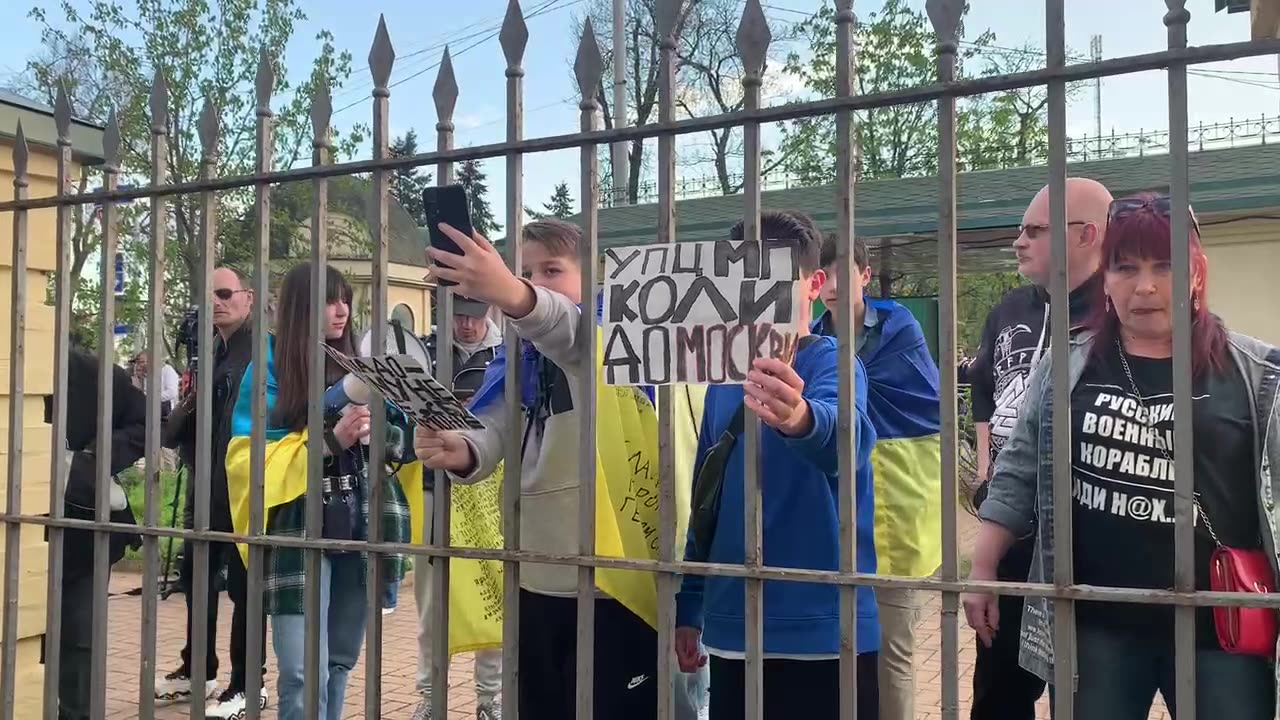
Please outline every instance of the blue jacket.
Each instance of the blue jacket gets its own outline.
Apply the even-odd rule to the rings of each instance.
[[[761,428],[761,473],[763,562],[768,566],[831,570],[839,568],[837,393],[837,351],[834,339],[824,337],[798,352],[794,367],[805,383],[803,394],[811,409],[813,429],[806,437],[786,438],[766,426]],[[803,655],[839,653],[839,591],[837,585],[768,581],[764,583],[764,652],[772,654]],[[744,584],[741,578],[685,576],[677,600],[677,625],[702,628],[705,646],[727,652],[744,652]],[[857,427],[856,516],[857,548],[856,569],[870,574],[876,570],[873,491],[870,458],[876,435],[867,413],[867,380],[862,364],[858,361],[856,408]],[[710,563],[742,564],[744,560],[744,443],[738,441],[728,462],[716,532],[710,550]],[[742,386],[721,385],[707,390],[699,441],[695,478],[704,455],[724,431],[743,400]],[[857,653],[879,651],[880,631],[873,589],[859,586],[858,591]]]
[[[875,486],[876,543],[880,573],[913,577],[929,577],[940,567],[942,558],[942,535],[939,373],[919,323],[906,307],[890,299],[865,298],[866,314],[858,339],[857,356],[865,365],[868,382],[868,413],[876,431],[876,445],[872,457]],[[816,334],[831,335],[835,334],[829,312],[813,324]]]

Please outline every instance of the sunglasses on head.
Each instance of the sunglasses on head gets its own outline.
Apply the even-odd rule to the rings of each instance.
[[[1108,216],[1108,222],[1125,219],[1144,209],[1148,208],[1166,218],[1171,217],[1173,204],[1170,195],[1157,195],[1152,197],[1135,197],[1113,200],[1109,207]],[[1200,236],[1200,227],[1194,211],[1188,207],[1190,221],[1197,235]]]
[[[235,290],[227,288],[218,288],[213,291],[213,295],[218,299],[224,301],[228,301],[237,294],[247,291],[245,290]]]

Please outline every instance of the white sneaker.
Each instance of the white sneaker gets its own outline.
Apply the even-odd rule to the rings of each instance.
[[[154,697],[160,704],[167,705],[189,700],[192,694],[191,680],[187,674],[186,669],[179,669],[156,678],[154,693]],[[217,688],[216,680],[211,679],[206,681],[202,698],[207,699],[213,696]]]
[[[431,720],[432,716],[431,707],[431,696],[430,692],[422,692],[420,695],[421,699],[411,716],[411,720]]]
[[[222,720],[238,720],[247,716],[247,700],[244,692],[227,689],[205,708],[206,718]],[[263,687],[260,697],[259,709],[266,709],[268,702],[268,691]]]

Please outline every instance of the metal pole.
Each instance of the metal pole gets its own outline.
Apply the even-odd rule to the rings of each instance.
[[[583,359],[581,367],[597,368],[596,278],[598,267],[598,244],[599,177],[597,145],[588,143],[580,146],[581,200],[581,235],[579,253],[582,276],[580,301],[582,306],[577,330]],[[597,393],[596,372],[583,372],[577,380],[579,384],[576,406],[580,423],[578,470],[579,483],[578,510],[579,556],[595,557],[597,454],[595,422]],[[591,720],[593,716],[594,693],[595,567],[584,565],[578,567],[576,649],[576,720]],[[574,68],[581,95],[580,110],[581,131],[588,133],[595,130],[598,109],[597,90],[603,70],[603,62],[592,26],[588,18],[578,49]]]
[[[371,224],[372,238],[371,319],[371,348],[379,355],[386,346],[388,287],[390,172],[374,171],[373,178],[375,215]],[[381,612],[384,582],[383,563],[384,555],[369,552],[366,579],[367,628],[366,632],[365,717],[378,718],[381,714],[383,616]],[[384,16],[380,16],[369,58],[369,66],[374,83],[372,117],[372,149],[374,160],[389,158],[389,81],[395,57]],[[385,460],[386,404],[376,398],[370,404],[372,442],[368,443],[369,491],[368,540],[379,543],[384,538],[383,511],[388,468]]]
[[[431,696],[432,716],[441,718],[448,717],[448,676],[450,661],[448,642],[450,569],[450,557],[442,555],[432,558],[433,602],[433,642],[431,662],[433,683],[444,691],[433,691]],[[447,46],[444,51],[433,93],[437,111],[437,150],[452,150],[454,127],[452,119],[459,91]],[[437,375],[451,386],[454,371],[452,350],[454,342],[453,313],[453,292],[450,287],[438,286],[436,290],[438,305],[436,310],[438,339]],[[451,483],[447,471],[436,471],[433,495],[433,537],[427,538],[428,544],[446,548],[451,545]],[[441,186],[453,183],[453,165],[446,160],[437,166],[437,182]]]
[[[12,251],[10,273],[10,290],[9,403],[6,493],[6,510],[12,514],[21,513],[22,457],[24,426],[26,304],[27,298],[28,211],[18,211],[13,214]],[[0,690],[3,694],[0,716],[5,720],[13,720],[16,691],[16,667],[20,605],[19,598],[22,523],[8,520],[5,525],[3,637],[3,658],[0,662]],[[22,125],[19,119],[12,154],[14,199],[25,199],[29,191],[28,168],[29,150]]]
[[[760,419],[749,407],[744,417],[744,565],[749,569],[759,569],[763,564],[760,477]],[[763,720],[763,656],[764,648],[763,625],[763,581],[749,577],[744,584],[744,610],[745,656],[744,663],[745,719]],[[736,34],[736,44],[743,66],[744,108],[749,111],[759,109],[761,102],[762,74],[771,33],[759,0],[748,0]],[[743,240],[752,243],[761,243],[761,143],[759,122],[749,122],[743,126],[744,146],[744,187]]]
[[[1188,100],[1186,63],[1172,62],[1167,70],[1170,133],[1171,259],[1173,272],[1172,303],[1173,319],[1174,465],[1174,589],[1187,592],[1195,591],[1194,500],[1194,451],[1191,350],[1191,282],[1189,238]],[[1182,720],[1196,720],[1196,673],[1195,606],[1179,605],[1175,609],[1175,692],[1178,717]],[[1168,11],[1164,18],[1170,50],[1187,47],[1187,25],[1191,17],[1183,1],[1167,0]]]
[[[1060,310],[1051,314],[1050,342],[1056,362],[1052,362],[1053,412],[1052,454],[1058,460],[1053,467],[1053,526],[1056,550],[1053,572],[1055,586],[1062,591],[1073,583],[1071,463],[1070,459],[1070,393],[1067,357],[1069,321],[1068,305],[1069,287],[1068,279],[1066,181],[1066,87],[1062,80],[1053,80],[1048,87],[1049,170],[1052,276],[1050,284],[1051,306]],[[1060,598],[1054,601],[1053,647],[1055,696],[1054,705],[1055,717],[1074,718],[1075,670],[1075,607],[1072,599]],[[1064,0],[1046,0],[1047,66],[1053,68],[1066,66]]]
[[[626,74],[626,0],[612,0],[613,112],[614,128],[626,128],[629,123]],[[628,202],[629,162],[627,150],[628,143],[619,140],[611,146],[611,160],[613,196],[611,206],[623,205]]]
[[[254,301],[252,313],[253,332],[251,410],[254,418],[265,418],[268,412],[266,400],[269,272],[271,215],[269,182],[256,185],[254,202],[255,232],[253,283]],[[266,549],[259,545],[250,544],[247,557],[246,644],[246,720],[259,720],[265,661],[263,592]],[[268,50],[264,47],[260,53],[255,83],[256,119],[256,165],[259,173],[270,172],[273,156],[273,115],[270,105],[275,82],[274,68]],[[265,530],[265,486],[266,422],[257,422],[252,425],[250,443],[249,536],[261,536]]]
[[[160,427],[161,405],[161,354],[165,324],[164,312],[166,287],[165,280],[168,208],[167,197],[153,197],[151,201],[149,303],[147,325],[148,388],[145,439],[146,464],[145,479],[144,526],[156,526],[160,520],[160,474],[161,440]],[[142,635],[138,701],[140,718],[150,720],[154,714],[158,610],[157,605],[159,590],[157,579],[159,560],[158,538],[143,537]],[[152,186],[159,187],[168,181],[168,91],[164,75],[157,69],[150,95]]]
[[[521,363],[513,360],[521,356],[521,342],[513,322],[507,321],[504,328],[506,363],[505,387],[511,390],[506,393],[504,422],[506,426],[502,485],[503,547],[508,550],[518,550],[520,545],[522,458],[521,430],[523,417],[521,395],[515,389],[521,387]],[[519,714],[520,562],[511,560],[503,560],[503,648],[502,711],[506,720],[518,720]],[[528,32],[518,0],[510,0],[500,36],[500,41],[506,61],[507,124],[506,135],[508,142],[518,142],[523,136],[523,69],[521,65],[528,39]],[[523,154],[516,150],[506,155],[506,187],[507,267],[517,276],[521,275],[523,208]]]

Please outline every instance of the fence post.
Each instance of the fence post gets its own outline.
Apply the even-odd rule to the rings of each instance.
[[[938,99],[939,139],[939,205],[937,234],[939,321],[939,365],[941,384],[940,432],[942,513],[942,579],[952,581],[959,580],[958,529],[958,454],[959,450],[957,392],[958,341],[957,336],[957,238],[956,217],[957,191],[956,158],[956,100],[952,95]],[[959,716],[959,595],[946,591],[942,594],[941,629],[942,650],[941,707],[943,720],[956,720]],[[965,6],[957,0],[929,0],[927,9],[938,39],[936,51],[939,83],[949,83],[955,80],[958,46],[958,29]],[[1087,159],[1088,139],[1084,144]]]
[[[581,270],[581,310],[578,329],[583,368],[594,368],[598,365],[597,352],[596,277],[598,270],[598,237],[599,183],[598,148],[596,144],[582,144],[580,149],[581,189],[581,236],[579,250]],[[597,397],[596,372],[581,373],[576,407],[580,424],[578,518],[579,556],[595,557],[597,457],[595,420]],[[595,567],[581,564],[578,568],[576,649],[576,720],[591,720],[593,716],[594,688]],[[597,94],[603,69],[603,62],[590,18],[584,24],[573,69],[581,95],[580,109],[581,129],[584,133],[595,131],[598,111]]]
[[[166,285],[165,281],[168,208],[168,198],[156,196],[151,199],[150,218],[150,244],[149,303],[147,323],[147,355],[148,361],[144,488],[143,527],[154,527],[160,524],[160,475],[163,465],[159,462],[162,453],[160,427],[161,411],[161,359],[164,346]],[[138,700],[140,717],[149,720],[154,715],[158,614],[157,601],[158,595],[159,537],[143,535],[143,569],[141,647]],[[156,69],[150,99],[151,129],[151,187],[160,187],[168,182],[168,89],[162,70]]]
[[[1190,219],[1188,152],[1187,63],[1170,62],[1167,73],[1170,135],[1171,260],[1173,272],[1172,302],[1173,328],[1174,460],[1174,590],[1193,593],[1196,588],[1194,529],[1194,451],[1191,349],[1191,288],[1189,239]],[[1180,720],[1196,720],[1196,607],[1179,603],[1175,609],[1175,665],[1176,704]],[[1190,19],[1184,0],[1165,0],[1168,10],[1163,19],[1167,29],[1168,49],[1175,50],[1187,48],[1187,25]]]
[[[748,406],[745,415],[744,432],[744,564],[748,570],[758,570],[763,566],[760,485],[760,419]],[[745,716],[748,720],[763,720],[763,581],[757,577],[747,577],[744,584],[745,602],[744,610],[745,658],[744,668]],[[771,33],[759,0],[747,0],[736,35],[736,46],[743,65],[744,111],[760,109],[762,75]],[[750,243],[761,243],[760,215],[761,209],[761,142],[759,121],[744,123],[744,192],[743,239]]]
[[[505,370],[506,404],[503,422],[507,428],[502,480],[503,548],[513,552],[520,547],[522,461],[521,429],[523,416],[521,394],[515,390],[521,387],[521,342],[513,322],[506,320],[504,330],[506,361]],[[519,561],[503,560],[503,654],[502,711],[506,720],[518,720],[519,716],[520,568]],[[523,138],[523,69],[521,65],[528,39],[528,30],[518,0],[509,0],[499,38],[506,61],[507,141],[516,143]],[[508,269],[519,278],[521,273],[522,257],[521,238],[523,222],[523,155],[519,150],[506,154],[506,256]]]
[[[311,220],[311,286],[309,336],[312,340],[308,376],[308,438],[318,438],[323,435],[325,426],[323,400],[327,362],[324,345],[327,298],[327,232],[328,182],[325,177],[313,179],[313,210]],[[307,442],[308,472],[305,506],[305,535],[307,539],[321,539],[323,530],[322,495],[324,442]],[[313,137],[313,166],[322,166],[330,163],[332,101],[328,82],[325,78],[315,93],[311,110]],[[319,683],[320,632],[306,632],[304,657],[304,718],[319,718],[319,694],[328,690]],[[309,628],[321,618],[323,550],[309,547],[305,552],[304,623]]]
[[[675,496],[676,452],[674,421],[674,397],[678,389],[668,384],[659,387],[657,392],[659,440],[659,537],[658,560],[665,563],[675,560],[677,521],[677,501]],[[679,576],[663,571],[657,575],[657,646],[658,720],[672,720],[675,716],[672,660],[674,656],[675,598]],[[656,21],[660,51],[660,64],[658,74],[658,119],[661,124],[675,120],[675,80],[676,28],[683,0],[661,0],[656,7]],[[658,137],[658,193],[657,242],[664,245],[675,242],[675,137],[669,133]]]
[[[113,346],[115,305],[114,293],[104,291],[114,282],[114,267],[118,237],[118,214],[115,200],[103,200],[101,219],[103,229],[100,280],[102,293],[98,358],[98,396],[97,411],[101,417],[112,417],[115,355]],[[104,718],[107,663],[107,635],[110,530],[97,529],[93,537],[92,621],[91,638],[91,684],[90,717]],[[109,519],[110,491],[113,481],[111,470],[111,428],[109,423],[99,423],[96,436],[97,446],[96,464],[95,521],[105,524]],[[113,108],[108,119],[103,141],[104,145],[103,188],[109,192],[116,190],[120,168],[121,139],[117,115]],[[65,435],[61,442],[65,447]]]
[[[450,559],[446,554],[431,558],[433,586],[433,642],[431,662],[433,685],[442,687],[443,693],[432,688],[431,701],[433,717],[448,717],[448,677],[450,658],[448,644],[450,568]],[[437,112],[437,150],[445,151],[453,148],[454,125],[452,120],[458,96],[458,89],[449,50],[446,45],[433,90],[433,98]],[[436,376],[447,379],[451,386],[454,375],[452,347],[454,343],[453,310],[453,291],[450,286],[436,285],[437,347],[445,350],[437,353]],[[434,532],[427,538],[429,544],[443,549],[451,546],[451,482],[448,472],[440,470],[435,472],[432,528]],[[437,165],[437,185],[444,186],[454,182],[453,163],[445,160]]]
[[[387,327],[390,173],[380,169],[372,173],[375,215],[372,220],[371,295],[371,352],[377,356],[385,352]],[[384,578],[382,553],[370,552],[368,556],[366,580],[367,616],[365,672],[365,716],[372,718],[380,717],[383,625],[382,605]],[[395,58],[384,15],[380,17],[368,60],[374,83],[372,117],[372,155],[377,161],[389,157],[389,82]],[[385,460],[386,404],[376,396],[369,405],[371,436],[375,440],[369,444],[368,477],[370,484],[368,526],[368,539],[372,542],[384,541],[383,513],[387,467]]]
[[[54,283],[55,323],[51,442],[50,501],[49,516],[56,521],[65,517],[64,489],[69,460],[63,449],[66,445],[68,364],[71,324],[71,308],[74,292],[71,270],[72,233],[71,226],[73,205],[57,206],[56,239],[56,263]],[[43,717],[57,717],[59,704],[59,681],[61,661],[63,556],[65,528],[55,526],[48,528],[49,564],[45,642],[45,673],[43,693]],[[72,194],[74,180],[71,173],[72,145],[70,137],[71,109],[65,86],[59,82],[54,113],[57,135],[57,199],[67,201]]]
[[[27,292],[28,210],[19,210],[13,213],[13,228],[10,276],[10,292],[9,403],[6,493],[6,512],[13,517],[21,513],[22,458],[24,426],[24,392],[26,312]],[[0,716],[5,720],[13,720],[16,691],[16,663],[18,635],[21,538],[23,527],[19,520],[5,520],[3,638],[3,658],[0,662],[0,690],[3,694]],[[29,193],[28,169],[29,149],[20,119],[17,125],[12,155],[14,200],[26,200]]]

